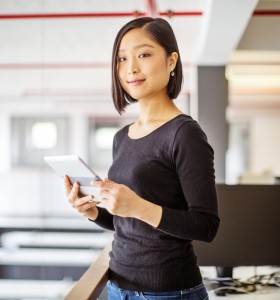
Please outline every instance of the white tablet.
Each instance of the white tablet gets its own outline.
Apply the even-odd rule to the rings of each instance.
[[[80,192],[85,195],[94,195],[93,201],[100,201],[99,188],[93,187],[89,184],[93,180],[103,180],[95,172],[91,170],[89,166],[77,155],[67,155],[65,156],[45,156],[44,159],[47,164],[62,178],[66,175],[69,177],[71,183],[79,182],[80,186]]]

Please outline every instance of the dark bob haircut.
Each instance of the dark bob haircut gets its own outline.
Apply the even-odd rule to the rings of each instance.
[[[120,114],[124,111],[126,106],[131,103],[137,102],[138,100],[131,97],[121,86],[118,76],[118,60],[117,62],[119,47],[122,39],[127,32],[133,29],[139,28],[143,28],[150,37],[152,39],[165,49],[167,56],[170,56],[173,52],[177,52],[178,58],[175,69],[174,70],[175,76],[170,76],[170,78],[167,89],[168,96],[172,99],[176,99],[181,90],[182,82],[183,81],[182,66],[177,42],[173,31],[169,23],[165,20],[161,18],[142,17],[133,20],[129,22],[121,28],[117,35],[113,46],[112,59],[112,94],[115,107]]]

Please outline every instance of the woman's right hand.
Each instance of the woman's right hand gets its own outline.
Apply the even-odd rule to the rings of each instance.
[[[94,196],[90,195],[86,195],[88,196],[82,195],[79,191],[79,183],[76,182],[72,187],[72,185],[67,175],[65,175],[64,178],[65,190],[67,199],[71,206],[85,217],[86,217],[92,220],[96,220],[98,215],[98,210],[96,206],[100,202],[92,201]]]

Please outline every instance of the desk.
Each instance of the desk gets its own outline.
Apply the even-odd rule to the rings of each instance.
[[[49,232],[27,231],[26,232],[20,231],[14,231],[2,234],[1,240],[3,248],[8,249],[31,248],[61,249],[89,249],[102,250],[113,238],[112,232],[79,232],[81,233],[73,232]]]
[[[88,221],[83,217],[1,217],[0,222],[0,233],[12,231],[22,230],[27,231],[33,230],[68,232],[95,232],[93,231],[101,232],[105,231],[93,222]]]
[[[267,288],[261,292],[257,292],[246,294],[239,294],[233,295],[233,294],[225,296],[216,296],[212,291],[208,292],[209,294],[209,300],[224,300],[222,299],[229,300],[279,300],[280,298],[280,288]]]
[[[225,296],[217,296],[213,290],[208,290],[209,298],[211,300],[243,300],[280,300],[280,287],[268,287],[262,289],[262,290],[246,294],[229,294]],[[241,281],[245,281],[249,278],[255,275],[264,275],[269,274],[280,271],[280,267],[261,266],[259,267],[239,267],[233,269],[233,277]],[[216,277],[216,269],[213,267],[201,267],[200,269],[206,285],[207,287],[207,282]]]
[[[16,299],[38,299],[42,300],[44,299],[49,300],[53,300],[62,299],[68,292],[72,288],[73,282],[65,280],[59,281],[50,281],[28,280],[10,280],[0,279],[0,299],[8,300],[9,299],[13,300]]]

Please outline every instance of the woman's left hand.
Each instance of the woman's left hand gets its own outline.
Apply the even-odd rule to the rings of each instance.
[[[102,198],[101,202],[106,209],[113,215],[117,215],[123,217],[136,217],[138,212],[141,206],[142,199],[133,191],[128,187],[122,184],[118,184],[112,181],[106,179],[102,181],[92,181],[91,184],[92,186],[100,188],[100,194]]]

